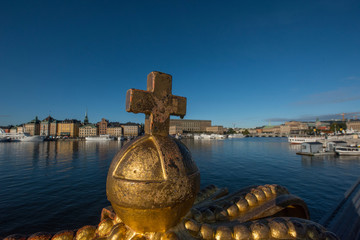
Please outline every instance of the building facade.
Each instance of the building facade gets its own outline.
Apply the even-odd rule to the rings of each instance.
[[[17,133],[24,133],[24,127],[22,126],[18,126],[17,129]]]
[[[10,129],[10,133],[15,134],[17,133],[17,127],[13,127]]]
[[[360,120],[350,120],[346,123],[347,129],[352,129],[352,130],[360,132]]]
[[[223,126],[211,126],[206,128],[206,132],[221,134],[225,133],[224,132],[224,130]]]
[[[98,134],[98,126],[96,125],[90,124],[86,124],[88,125],[84,125],[80,127],[79,128],[79,137],[80,137],[97,136]]]
[[[170,128],[172,127],[178,131],[189,132],[206,132],[206,128],[209,127],[211,127],[211,120],[194,120],[174,119],[170,119]]]
[[[47,117],[47,118],[41,121],[40,126],[40,135],[45,136],[49,136],[51,135],[50,132],[51,127],[50,126],[51,123],[56,121],[55,119],[50,116]]]
[[[67,120],[61,121],[57,124],[57,136],[76,137],[80,136],[79,135],[79,133],[80,121],[74,119],[68,120],[70,119],[65,119]]]
[[[134,137],[139,135],[140,131],[140,126],[138,124],[134,124],[131,123],[127,124],[122,124],[121,126],[123,130],[123,136],[130,137]]]
[[[181,127],[174,125],[175,126],[170,126],[169,129],[169,133],[170,135],[183,134],[183,131]]]
[[[50,131],[49,135],[54,137],[57,136],[57,128],[58,122],[56,119],[55,121],[50,123]]]
[[[97,123],[99,131],[99,135],[103,135],[107,134],[107,129],[109,122],[109,121],[104,118],[103,117],[101,121]]]
[[[265,126],[264,128],[263,126],[262,133],[271,134],[276,134],[280,133],[280,126]]]
[[[110,122],[107,128],[107,134],[114,137],[122,137],[123,135],[123,129],[120,123],[116,122]]]
[[[306,134],[309,129],[308,125],[305,123],[300,122],[296,121],[289,121],[291,122],[286,122],[282,125],[280,127],[280,133],[285,134]]]
[[[33,120],[28,123],[24,124],[23,132],[26,133],[30,134],[31,136],[36,135],[40,135],[40,120],[39,122],[37,115],[34,120]]]

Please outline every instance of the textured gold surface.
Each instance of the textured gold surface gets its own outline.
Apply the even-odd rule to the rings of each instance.
[[[145,127],[146,134],[125,147],[115,156],[109,170],[107,181],[107,196],[117,214],[126,225],[138,232],[163,232],[176,225],[183,216],[190,210],[200,186],[200,174],[186,146],[168,135],[170,115],[184,116],[186,112],[186,98],[171,95],[172,87],[172,79],[170,75],[158,72],[153,72],[148,75],[147,91],[131,89],[127,92],[126,110],[135,113],[146,113],[149,117]]]
[[[175,115],[183,118],[186,113],[186,98],[172,95],[172,76],[161,72],[151,72],[147,78],[147,91],[134,89],[128,90],[126,98],[126,111],[136,113],[144,113],[148,116],[145,122],[145,134],[155,134],[165,136],[167,136],[169,132],[169,123],[170,115]]]

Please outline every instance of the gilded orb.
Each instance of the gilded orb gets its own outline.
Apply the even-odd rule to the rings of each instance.
[[[190,152],[184,144],[174,138],[169,136],[151,135],[144,135],[123,147],[113,160],[108,173],[106,190],[108,198],[111,203],[114,210],[124,223],[137,232],[163,232],[176,225],[185,214],[189,211],[192,206],[200,186],[200,175],[197,167],[192,159]]]

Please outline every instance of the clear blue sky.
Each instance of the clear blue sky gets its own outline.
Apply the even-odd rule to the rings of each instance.
[[[55,119],[75,118],[83,121],[86,108],[91,122],[99,122],[103,116],[111,121],[126,121],[143,122],[144,114],[126,113],[125,108],[125,95],[128,88],[146,89],[146,75],[155,70],[171,74],[173,78],[173,94],[187,97],[188,101],[186,119],[203,119],[212,120],[214,125],[249,127],[266,125],[270,119],[272,124],[278,124],[285,120],[323,117],[342,117],[334,114],[345,112],[360,112],[360,1],[267,1],[192,1],[62,1],[0,1],[0,82],[1,86],[0,125],[18,124],[30,121],[37,115],[41,120],[51,114]]]

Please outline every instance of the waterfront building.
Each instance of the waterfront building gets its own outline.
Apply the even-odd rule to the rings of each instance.
[[[13,126],[0,126],[0,130],[1,129],[6,133],[10,133],[10,131],[12,127]]]
[[[346,123],[347,129],[352,129],[352,130],[360,132],[360,120],[350,120]]]
[[[44,136],[48,136],[52,135],[50,133],[50,127],[51,129],[50,124],[55,121],[57,121],[49,115],[48,117],[41,121],[40,126],[40,135]]]
[[[24,127],[22,126],[17,126],[17,133],[24,133]]]
[[[123,136],[123,129],[120,123],[116,122],[113,122],[109,123],[109,124],[107,128],[107,134],[114,137],[119,137]]]
[[[178,132],[182,131],[183,132],[206,132],[206,128],[209,127],[211,127],[211,120],[203,120],[177,119],[170,119],[170,128],[172,127],[172,130],[176,132],[176,133],[170,132],[170,134],[175,134]],[[175,126],[177,127],[173,127],[173,126]]]
[[[251,134],[257,134],[257,132],[255,128],[251,128],[253,129],[247,129],[250,135]]]
[[[50,122],[50,128],[49,135],[55,137],[57,136],[57,129],[58,121],[56,120],[52,121],[54,122]]]
[[[79,131],[80,121],[79,121],[75,119],[68,120],[70,119],[65,119],[67,120],[61,121],[57,124],[57,134],[58,136],[77,137],[79,136]]]
[[[27,133],[32,136],[36,135],[40,135],[40,121],[39,121],[37,116],[36,115],[35,119],[34,119],[28,123],[24,124],[24,127],[23,132],[26,133]]]
[[[129,137],[131,137],[138,136],[140,132],[140,125],[135,123],[125,123],[127,124],[122,124],[121,126],[123,129],[123,135]]]
[[[264,128],[263,126],[262,132],[268,134],[276,134],[280,133],[280,126],[265,126]]]
[[[306,134],[309,128],[307,124],[305,123],[300,122],[296,121],[291,121],[287,122],[283,123],[285,124],[280,125],[280,133],[285,134]]]
[[[101,121],[97,123],[99,131],[100,136],[101,135],[103,135],[107,134],[107,129],[109,122],[109,121],[104,118],[103,117]]]
[[[206,132],[214,133],[218,134],[222,134],[224,133],[224,129],[223,126],[209,126],[211,127],[206,127]]]
[[[172,126],[170,126],[169,129],[169,133],[170,135],[183,134],[183,130],[182,127],[174,125]]]
[[[99,131],[98,130],[98,126],[93,124],[86,124],[88,125],[84,125],[80,127],[79,128],[79,137],[80,137],[97,136]]]
[[[12,134],[18,133],[17,132],[17,127],[12,127],[9,132]]]

